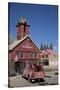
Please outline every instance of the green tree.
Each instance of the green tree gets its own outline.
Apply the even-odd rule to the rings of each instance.
[[[46,49],[49,49],[48,44],[46,45]]]
[[[40,49],[43,50],[43,43],[41,43]]]
[[[53,49],[53,44],[51,42],[50,47],[50,49],[54,50]]]
[[[47,48],[46,44],[44,44],[44,50],[48,49]]]

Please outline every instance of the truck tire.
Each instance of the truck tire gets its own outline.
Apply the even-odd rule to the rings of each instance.
[[[46,81],[42,78],[41,77],[39,81],[41,82],[43,82]]]

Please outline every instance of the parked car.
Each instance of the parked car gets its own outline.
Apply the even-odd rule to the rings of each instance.
[[[23,71],[22,77],[23,76],[25,78],[26,78],[31,82],[36,81],[34,80],[44,81],[45,71],[44,73],[43,65],[41,64],[34,64],[26,63],[26,65]]]

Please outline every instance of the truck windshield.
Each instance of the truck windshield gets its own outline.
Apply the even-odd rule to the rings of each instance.
[[[42,71],[42,67],[39,63],[39,65],[34,64],[34,68],[35,72],[37,72]]]
[[[36,68],[38,72],[41,71],[42,71],[42,69],[41,65],[37,65],[39,66],[36,66]]]

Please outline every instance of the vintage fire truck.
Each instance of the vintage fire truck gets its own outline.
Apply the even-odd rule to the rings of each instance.
[[[35,82],[35,80],[37,80],[43,82],[44,80],[45,73],[43,68],[43,64],[35,63],[26,63],[26,65],[23,71],[22,77],[23,76],[25,78],[26,78],[31,82]]]

